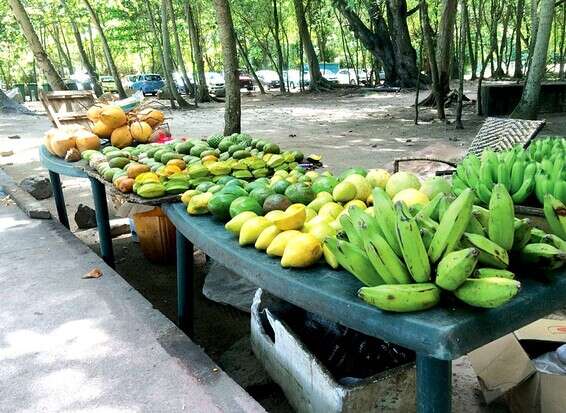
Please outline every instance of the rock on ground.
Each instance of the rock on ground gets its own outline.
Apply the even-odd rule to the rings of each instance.
[[[84,204],[79,204],[76,212],[74,218],[77,225],[79,229],[86,229],[93,228],[97,226],[96,219],[95,210]]]
[[[50,198],[53,194],[51,184],[48,178],[43,176],[32,176],[24,179],[20,182],[20,187],[30,194],[36,199],[39,200]]]

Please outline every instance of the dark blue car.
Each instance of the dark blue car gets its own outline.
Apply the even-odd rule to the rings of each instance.
[[[136,91],[142,91],[144,95],[150,94],[151,95],[155,95],[162,90],[165,84],[160,74],[143,74],[138,76],[137,81],[131,84],[131,88]]]

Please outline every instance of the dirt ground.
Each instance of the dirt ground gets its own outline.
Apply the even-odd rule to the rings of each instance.
[[[350,166],[377,167],[390,167],[395,158],[419,155],[433,155],[439,159],[454,160],[461,156],[479,129],[484,119],[475,115],[473,104],[465,106],[464,117],[465,130],[455,130],[454,125],[434,120],[434,110],[421,109],[419,126],[414,125],[414,92],[383,93],[354,90],[344,90],[331,93],[286,95],[272,94],[262,96],[258,94],[244,95],[242,102],[242,130],[256,137],[265,137],[285,148],[302,150],[305,154],[322,154],[325,169],[340,171]],[[39,103],[30,103],[29,107],[37,111],[35,116],[0,114],[0,167],[18,182],[30,175],[48,175],[39,162],[38,149],[44,133],[51,126]],[[128,234],[113,240],[118,272],[169,318],[174,319],[176,312],[176,290],[174,265],[159,265],[148,262]],[[210,301],[197,293],[195,339],[217,363],[226,351],[239,340],[249,335],[249,315]],[[211,103],[202,105],[195,111],[167,111],[168,122],[175,137],[205,137],[223,130],[223,104]],[[63,177],[64,192],[72,231],[94,249],[98,249],[96,233],[92,231],[78,231],[73,217],[79,202],[93,207],[89,184],[86,180]],[[479,401],[477,381],[466,360],[462,359],[454,366],[456,384],[460,391],[455,402],[455,411],[485,411]],[[290,409],[280,390],[273,384],[246,388],[270,412],[284,412]],[[566,134],[566,119],[559,115],[548,115],[543,135]],[[435,166],[420,163],[403,167],[423,174],[430,173]],[[200,288],[207,266],[201,255],[198,282]],[[466,95],[475,100],[475,85],[470,83],[466,88]],[[41,201],[56,216],[53,198]],[[228,371],[238,370],[238,366],[221,366]],[[453,120],[453,112],[451,108],[447,113]],[[111,218],[115,217],[115,212],[111,206]],[[489,411],[500,411],[498,407]]]

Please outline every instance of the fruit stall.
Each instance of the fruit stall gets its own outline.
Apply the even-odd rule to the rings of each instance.
[[[88,111],[92,129],[74,128],[49,132],[40,153],[43,164],[49,169],[61,221],[66,222],[58,173],[91,179],[103,258],[112,263],[105,190],[121,194],[130,202],[159,205],[176,228],[178,299],[178,325],[190,334],[193,310],[190,295],[192,283],[194,245],[226,267],[238,269],[238,274],[279,298],[355,330],[414,350],[417,354],[417,411],[451,411],[451,361],[564,306],[566,279],[560,269],[566,260],[566,171],[564,167],[566,139],[549,137],[535,141],[527,148],[517,147],[504,152],[484,151],[480,157],[469,155],[459,164],[452,178],[434,177],[423,180],[410,173],[352,167],[338,174],[316,170],[321,158],[304,154],[243,133],[229,136],[214,135],[206,139],[174,139],[159,128],[165,117],[154,110],[126,112],[117,105],[104,105]],[[545,218],[544,225],[534,226],[534,220],[515,213],[519,204],[538,209]]]

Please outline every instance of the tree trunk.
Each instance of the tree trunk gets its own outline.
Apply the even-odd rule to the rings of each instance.
[[[96,27],[100,37],[102,44],[104,53],[108,66],[117,88],[119,96],[123,99],[127,97],[127,95],[124,89],[121,81],[120,76],[114,61],[111,50],[108,43],[102,26],[99,18],[96,12],[88,0],[84,0],[85,4],[89,11],[91,17]]]
[[[191,6],[189,0],[185,0],[184,4],[187,23],[189,31],[189,37],[191,41],[192,51],[192,55],[197,71],[193,76],[195,81],[198,85],[198,89],[197,98],[198,102],[208,102],[211,100],[206,81],[205,68],[199,33],[197,27],[194,14]]]
[[[415,87],[418,71],[416,61],[416,53],[412,45],[407,23],[407,7],[406,0],[387,0],[387,14],[389,31],[395,57],[396,71],[399,78],[401,87]]]
[[[171,52],[169,29],[168,25],[169,23],[169,13],[168,0],[161,0],[161,29],[162,39],[163,61],[165,66],[164,73],[170,94],[177,102],[180,108],[190,108],[191,106],[181,95],[177,89],[173,76],[174,70]],[[178,58],[182,60],[182,57]]]
[[[67,56],[68,60],[68,65],[71,73],[72,75],[75,71],[72,62],[72,60],[70,52],[66,38],[65,33],[61,25],[61,37],[63,41],[63,45],[65,49],[65,55]],[[58,24],[61,24],[60,20]]]
[[[44,74],[48,82],[54,90],[65,90],[67,89],[61,77],[53,65],[41,43],[20,0],[7,0],[13,12],[15,17],[22,29],[24,35],[32,51],[37,62]]]
[[[566,25],[566,3],[563,3],[562,12],[562,21],[560,41],[560,55],[559,78],[560,80],[564,80],[564,73],[565,73],[564,69],[565,47]]]
[[[309,66],[310,82],[310,90],[318,90],[322,82],[322,76],[318,60],[309,31],[305,15],[303,0],[293,0],[293,1],[299,34],[307,60]]]
[[[514,72],[513,77],[520,80],[523,76],[522,69],[522,33],[521,29],[523,20],[525,3],[524,4],[524,0],[517,0],[516,13],[516,22],[515,43],[515,47]]]
[[[179,67],[183,81],[187,89],[187,93],[191,93],[192,85],[188,77],[184,59],[182,54],[182,50],[177,28],[177,24],[174,10],[172,0],[167,0],[168,9],[171,15],[172,26],[173,36],[175,43],[175,48]]]
[[[459,87],[458,100],[456,112],[455,129],[464,129],[462,118],[463,105],[464,85],[465,52],[466,48],[466,26],[468,26],[466,9],[467,9],[466,0],[460,0],[461,11],[462,17],[460,25],[460,54],[459,59],[460,63],[459,70]]]
[[[250,73],[258,85],[261,94],[266,94],[265,90],[250,61],[247,52],[244,48],[240,41],[238,36],[236,35],[236,39],[237,45],[241,55],[243,58],[247,68]]]
[[[285,83],[283,73],[284,65],[284,61],[280,39],[280,26],[279,15],[277,7],[277,0],[272,0],[273,6],[273,20],[274,18],[273,36],[275,41],[276,51],[277,52],[278,70],[277,70],[280,82],[280,90],[283,94],[286,90]]]
[[[477,55],[475,51],[474,52],[474,47],[472,41],[471,30],[471,26],[469,16],[469,12],[468,7],[466,2],[463,3],[462,17],[465,24],[465,32],[466,36],[465,36],[468,47],[468,53],[470,62],[471,70],[471,79],[472,81],[477,79]]]
[[[92,27],[89,21],[88,24],[89,43],[91,58],[91,62],[93,67],[95,71],[97,71],[96,56],[95,52],[94,43],[92,32]]]
[[[539,98],[541,86],[541,82],[545,74],[548,48],[554,11],[555,0],[541,0],[537,34],[534,49],[534,54],[531,60],[531,64],[520,102],[510,116],[514,118],[527,119],[536,119],[538,111]]]
[[[420,0],[420,12],[422,35],[426,48],[429,62],[432,84],[432,92],[437,108],[437,115],[439,119],[445,120],[444,99],[445,93],[442,92],[442,88],[440,84],[438,64],[437,65],[435,45],[433,39],[433,31],[429,21],[428,8],[426,0]]]
[[[509,23],[513,10],[512,4],[509,4],[506,12],[503,19],[502,34],[499,50],[497,63],[496,74],[497,77],[500,78],[504,76],[505,72],[503,68],[503,64],[505,53],[505,49],[507,45],[507,35]],[[501,16],[503,13],[503,5],[502,7]]]
[[[400,81],[397,71],[393,44],[391,40],[386,22],[379,9],[376,5],[372,3],[370,11],[371,21],[373,25],[373,31],[368,28],[360,18],[349,6],[347,0],[334,0],[334,4],[349,23],[350,29],[358,40],[359,39],[366,49],[370,51],[376,60],[380,62],[383,66],[386,84],[395,85]]]
[[[441,101],[444,102],[446,95],[450,89],[450,66],[452,54],[451,46],[453,41],[454,29],[456,17],[457,0],[443,0],[442,8],[437,37],[436,44],[436,57],[438,68],[439,89]]]
[[[154,12],[150,3],[151,2],[145,2],[148,22],[154,37],[155,44],[157,48],[157,53],[160,59],[161,65],[161,69],[164,73],[166,71],[165,67],[164,54],[161,40],[160,30],[157,23],[154,18]],[[175,100],[171,92],[169,96],[170,103],[172,108],[176,108]],[[170,85],[171,84],[167,83],[168,90],[170,90]]]
[[[224,135],[227,136],[232,134],[241,132],[241,102],[238,63],[235,34],[229,2],[228,0],[213,0],[219,31],[219,36],[222,49],[224,68],[224,76],[226,92],[225,109],[225,116]]]
[[[95,68],[92,63],[84,47],[80,33],[73,14],[68,8],[64,0],[61,0],[61,4],[67,15],[69,19],[79,54],[81,58],[81,61],[85,68],[91,80],[93,87],[94,92],[97,97],[101,96],[103,93],[102,89],[100,85],[98,75]]]
[[[528,46],[529,50],[527,70],[530,71],[530,66],[532,62],[532,58],[534,54],[534,50],[537,36],[539,20],[538,17],[538,0],[531,0],[530,4],[531,8],[530,10],[531,14],[531,31],[530,38]]]

